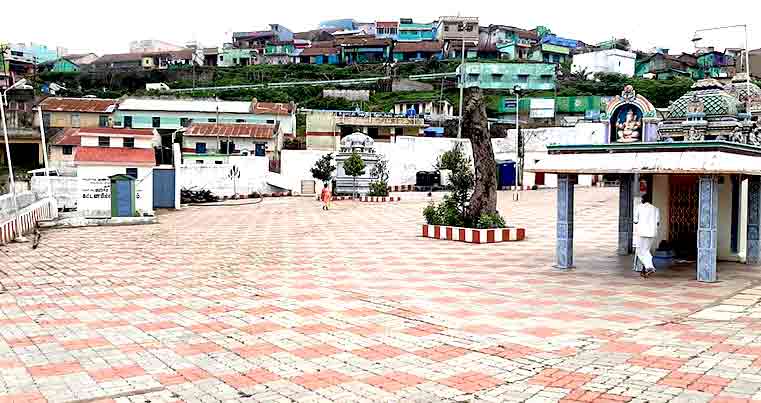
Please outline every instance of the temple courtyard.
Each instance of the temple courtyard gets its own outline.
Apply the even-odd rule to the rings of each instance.
[[[618,188],[577,188],[575,195],[575,270],[555,270],[555,190],[526,192],[514,203],[509,192],[500,192],[499,210],[510,224],[526,227],[526,242],[477,245],[420,238],[421,212],[426,203],[424,194],[401,193],[401,204],[335,202],[333,211],[322,212],[317,201],[307,198],[270,198],[258,204],[218,207],[195,207],[160,213],[158,225],[46,230],[38,250],[25,243],[0,246],[0,402],[211,402],[416,401],[501,402],[524,401],[738,402],[761,401],[761,267],[720,262],[717,283],[697,282],[694,264],[671,267],[646,280],[631,271],[632,257],[617,257]]]

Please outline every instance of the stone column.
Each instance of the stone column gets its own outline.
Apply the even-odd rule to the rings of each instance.
[[[619,195],[618,245],[617,253],[621,256],[626,256],[632,254],[633,234],[633,201],[632,188],[634,179],[632,174],[624,174],[620,176]]]
[[[747,231],[747,246],[746,263],[753,265],[761,264],[761,176],[750,176],[748,180],[748,208]]]
[[[704,282],[715,282],[717,279],[716,269],[717,265],[717,233],[718,211],[718,177],[714,175],[700,176],[699,183],[699,200],[698,215],[697,248],[698,255],[697,264],[697,280]]]
[[[556,267],[560,269],[569,269],[573,267],[573,226],[574,204],[574,194],[573,175],[565,174],[558,174],[557,203],[557,231],[556,258],[557,262]]]

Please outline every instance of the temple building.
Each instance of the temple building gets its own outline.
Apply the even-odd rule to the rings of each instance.
[[[747,77],[747,73],[738,73],[733,78],[731,82],[725,86],[725,90],[740,101],[742,110],[748,113],[747,108],[749,105],[752,117],[756,119],[761,115],[761,88],[752,81],[748,82]]]
[[[744,262],[748,264],[761,264],[761,152],[759,127],[746,112],[740,98],[713,79],[699,80],[689,92],[673,102],[663,121],[659,121],[651,110],[652,105],[629,85],[607,108],[609,144],[548,146],[549,156],[528,170],[558,175],[556,267],[563,269],[574,268],[573,246],[574,226],[573,198],[575,178],[581,174],[617,176],[619,183],[619,213],[618,252],[621,256],[633,253],[633,213],[641,195],[651,194],[654,206],[660,210],[661,222],[656,243],[663,250],[671,251],[680,259],[695,262],[698,281],[717,282],[717,261]]]

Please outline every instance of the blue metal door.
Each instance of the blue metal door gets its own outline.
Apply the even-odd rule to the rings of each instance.
[[[119,180],[114,183],[116,187],[116,193],[117,199],[116,203],[117,211],[117,217],[128,217],[132,216],[132,198],[131,185],[130,181],[124,180]]]
[[[153,169],[153,208],[175,208],[175,169]]]

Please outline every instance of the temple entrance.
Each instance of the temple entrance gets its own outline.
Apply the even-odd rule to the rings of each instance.
[[[697,242],[698,214],[699,197],[697,176],[669,176],[669,239],[672,247],[677,256],[688,259],[694,259],[697,254],[696,248]]]

